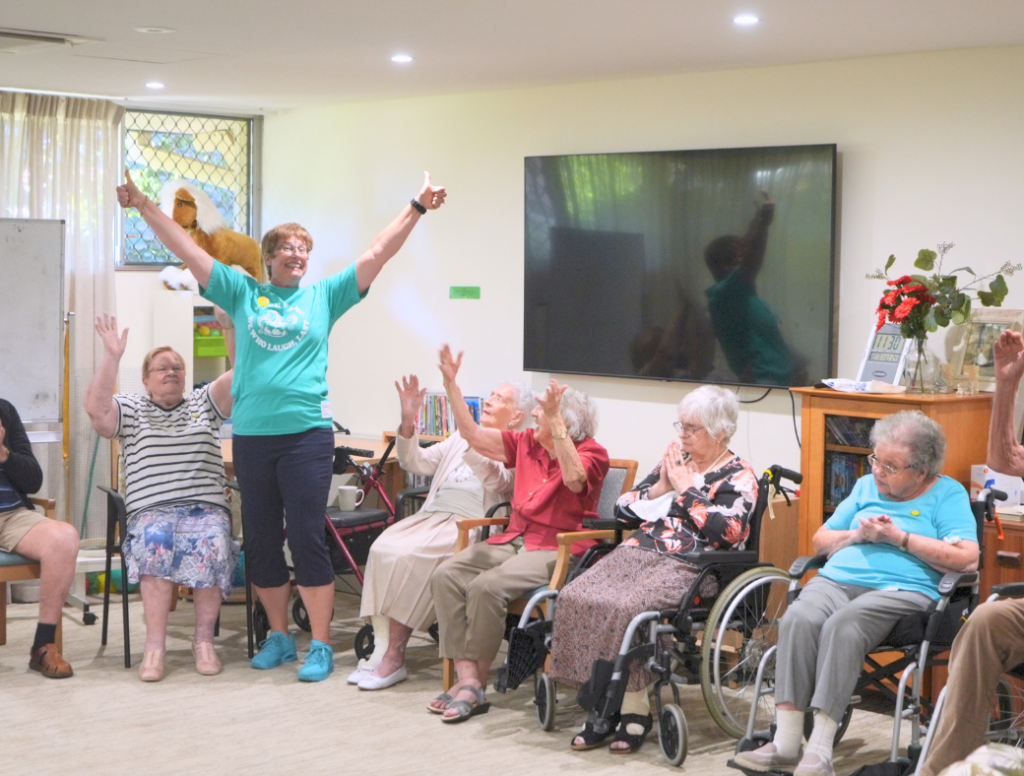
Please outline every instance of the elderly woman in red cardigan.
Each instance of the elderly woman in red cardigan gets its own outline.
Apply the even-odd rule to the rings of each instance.
[[[431,581],[438,616],[441,658],[454,659],[458,680],[449,693],[442,693],[429,704],[430,711],[441,714],[443,722],[459,722],[490,709],[482,690],[502,639],[508,602],[549,581],[557,558],[557,533],[580,530],[583,518],[594,517],[603,480],[610,464],[607,451],[593,439],[596,428],[596,404],[587,396],[553,380],[532,412],[538,428],[519,431],[482,428],[473,421],[455,379],[463,356],[454,359],[447,344],[441,352],[441,369],[447,394],[460,432],[473,450],[516,470],[511,519],[506,531],[457,554],[438,567]]]

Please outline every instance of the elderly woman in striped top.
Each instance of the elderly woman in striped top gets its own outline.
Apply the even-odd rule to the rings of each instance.
[[[566,586],[558,596],[552,636],[552,678],[562,685],[578,688],[588,680],[595,659],[614,660],[629,622],[641,612],[676,608],[698,575],[698,569],[685,560],[685,553],[710,549],[742,549],[749,533],[749,521],[757,499],[757,479],[750,465],[728,448],[738,420],[738,402],[734,393],[708,384],[687,395],[678,406],[677,441],[673,441],[650,475],[617,501],[619,506],[645,520],[636,532],[605,558]],[[609,749],[616,754],[637,752],[652,726],[648,688],[655,678],[637,662],[632,663],[617,728],[598,733],[591,718],[571,742],[572,749],[583,750],[605,745],[614,732]]]
[[[143,362],[143,383],[148,395],[113,393],[118,369],[127,341],[127,328],[119,336],[115,317],[105,315],[96,321],[96,330],[105,347],[104,357],[86,393],[85,406],[97,434],[122,440],[125,468],[125,499],[128,518],[127,533],[122,544],[131,583],[141,582],[147,637],[139,676],[142,681],[158,681],[163,677],[167,618],[177,584],[193,587],[196,616],[192,648],[198,674],[215,675],[222,669],[212,642],[222,599],[230,595],[232,575],[238,558],[238,546],[232,535],[218,431],[232,410],[232,369],[204,387],[185,394],[185,370],[183,358],[170,347],[158,347],[148,353]],[[234,333],[229,319],[218,309],[231,362],[234,356]]]

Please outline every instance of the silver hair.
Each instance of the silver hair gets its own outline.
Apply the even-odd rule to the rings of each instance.
[[[714,437],[722,440],[722,444],[728,444],[736,430],[739,410],[739,402],[733,392],[718,386],[704,385],[693,391],[682,399],[678,406],[678,414],[680,418],[687,417],[697,421]]]
[[[925,469],[930,477],[938,477],[945,459],[946,443],[944,433],[940,425],[919,411],[900,411],[876,421],[869,435],[873,447],[880,443],[905,447],[908,451],[908,467]]]
[[[515,426],[515,430],[522,430],[529,426],[532,420],[531,412],[536,404],[536,400],[533,390],[525,384],[519,381],[507,381],[503,384],[510,387],[516,407],[524,413],[524,417],[519,424]]]
[[[569,437],[575,442],[579,442],[588,437],[593,438],[596,433],[598,425],[598,408],[593,399],[583,392],[568,387],[561,399],[561,414],[566,426]]]

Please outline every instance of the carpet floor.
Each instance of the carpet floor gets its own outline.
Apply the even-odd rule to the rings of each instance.
[[[225,670],[216,678],[197,675],[189,647],[193,623],[192,604],[182,601],[170,619],[165,679],[148,685],[136,678],[145,636],[140,601],[131,603],[133,669],[124,669],[119,608],[113,612],[108,646],[100,647],[101,625],[84,626],[79,612],[65,609],[64,654],[75,670],[74,678],[50,681],[27,669],[28,654],[35,626],[36,604],[9,605],[8,642],[0,650],[0,774],[271,774],[508,774],[665,774],[674,772],[661,757],[655,729],[640,753],[613,757],[606,748],[574,753],[567,744],[586,716],[574,702],[575,692],[560,693],[555,731],[543,732],[537,726],[530,683],[506,695],[490,692],[491,711],[459,725],[443,724],[424,707],[440,690],[441,672],[436,645],[426,636],[414,635],[406,655],[411,679],[384,691],[362,692],[344,681],[357,662],[351,647],[359,626],[357,598],[339,592],[332,630],[336,668],[329,680],[315,685],[296,682],[297,662],[264,672],[252,670],[247,663],[244,606],[225,605],[217,648]],[[736,776],[740,772],[725,767],[735,744],[719,730],[705,707],[699,687],[683,687],[683,707],[689,727],[689,754],[680,771],[711,776]],[[843,776],[862,764],[886,759],[892,727],[891,716],[858,709],[836,753],[836,772]],[[310,638],[299,630],[300,661]]]

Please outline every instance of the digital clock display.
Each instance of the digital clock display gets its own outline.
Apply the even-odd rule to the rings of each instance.
[[[879,333],[875,335],[870,349],[869,360],[878,363],[898,363],[900,359],[903,348],[904,341],[901,335],[885,333]]]

